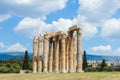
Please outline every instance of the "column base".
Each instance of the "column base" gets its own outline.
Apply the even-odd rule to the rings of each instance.
[[[70,73],[74,73],[74,71],[67,71]]]
[[[49,73],[47,72],[42,72],[45,73]]]
[[[31,72],[34,73],[38,73],[35,71]]]
[[[43,73],[40,71],[38,71],[38,73]]]
[[[49,73],[54,73],[51,71],[49,71]]]
[[[68,73],[65,71],[61,71],[61,73]]]
[[[77,70],[77,72],[85,72],[82,70]]]
[[[61,73],[59,71],[55,71],[55,73]]]

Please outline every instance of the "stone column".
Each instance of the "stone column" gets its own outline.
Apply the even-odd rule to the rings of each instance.
[[[62,72],[62,57],[61,46],[62,48],[61,42],[61,38],[59,41],[59,72]]]
[[[62,62],[61,69],[62,67],[61,72],[65,73],[66,72],[65,67],[65,38],[66,38],[65,34],[62,34],[61,41],[61,54]]]
[[[52,67],[53,65],[53,71],[55,71],[55,50],[56,52],[55,47],[55,38],[53,38],[53,62]]]
[[[39,36],[38,39],[38,72],[42,72],[42,36]]]
[[[77,63],[77,72],[83,72],[82,69],[82,33],[80,28],[77,32],[77,54],[78,58]]]
[[[76,72],[76,38],[77,37],[73,36],[73,71]]]
[[[49,40],[47,36],[48,35],[44,35],[44,50],[43,48],[44,52],[44,62],[43,67],[44,65],[43,70],[43,72],[47,73],[48,71],[48,53],[49,47],[48,43],[49,45]]]
[[[55,61],[54,72],[58,73],[59,71],[59,41],[58,37],[60,36],[56,37],[55,46]]]
[[[36,73],[37,69],[37,62],[36,58],[37,52],[37,37],[34,37],[33,44],[33,73]]]
[[[73,38],[73,32],[71,30],[69,33],[69,41],[70,39],[69,44],[69,72],[72,73],[73,71],[73,48],[72,44],[73,40],[72,42]]]
[[[50,38],[49,47],[49,72],[52,72],[52,67],[53,63],[52,65],[53,61],[53,49],[52,40]]]
[[[68,54],[69,46],[69,37],[67,37],[66,40],[66,52],[65,56],[66,54],[65,61],[66,66],[65,64],[66,70],[67,73],[69,69],[69,59],[67,58],[69,58]]]

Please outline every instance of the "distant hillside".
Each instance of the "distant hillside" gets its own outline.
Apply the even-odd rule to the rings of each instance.
[[[24,52],[3,52],[1,53],[0,54],[0,60],[12,58],[19,58],[24,57]],[[29,57],[32,57],[32,53],[29,53]]]
[[[104,59],[107,61],[120,61],[120,56],[105,56],[101,55],[103,56],[99,55],[87,55],[87,59],[90,60],[95,60],[100,61]]]
[[[120,61],[120,56],[108,56],[94,55],[89,55],[88,53],[87,58],[89,60],[95,60],[99,61],[105,59],[107,61]],[[0,53],[0,60],[11,58],[19,58],[24,56],[24,52],[2,52],[4,53]],[[32,58],[32,53],[29,53],[29,57]]]

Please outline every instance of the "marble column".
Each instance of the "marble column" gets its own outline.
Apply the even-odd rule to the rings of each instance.
[[[62,48],[61,42],[61,38],[59,41],[59,72],[62,72],[62,57],[61,46]]]
[[[55,47],[55,38],[53,38],[53,61],[52,68],[53,66],[52,70],[55,71],[55,50],[56,52]]]
[[[77,32],[77,54],[78,58],[77,63],[77,72],[83,72],[82,67],[82,32],[80,28]]]
[[[38,72],[42,72],[42,36],[39,36],[38,39]]]
[[[73,71],[76,72],[76,36],[73,36]]]
[[[66,52],[65,57],[66,55],[65,59],[65,63],[66,65],[65,64],[66,70],[67,73],[69,69],[69,57],[68,53],[69,47],[69,37],[67,37],[66,40]]]
[[[49,51],[48,53],[49,47],[48,43],[49,45],[49,40],[47,36],[48,35],[44,35],[44,50],[43,48],[44,52],[44,63],[43,61],[44,65],[43,63],[44,68],[43,66],[43,72],[47,73],[48,71],[48,55]]]
[[[37,69],[37,59],[36,61],[37,57],[36,58],[37,54],[37,37],[34,37],[33,44],[33,73],[36,73]]]
[[[61,53],[62,63],[61,68],[61,72],[65,73],[66,72],[65,67],[65,41],[66,35],[64,34],[62,34],[61,41]]]
[[[49,72],[52,72],[53,68],[52,66],[53,64],[52,65],[53,61],[53,47],[52,40],[50,38],[49,47]]]
[[[73,48],[72,44],[73,40],[73,32],[71,30],[69,33],[69,72],[72,73],[73,71]]]
[[[58,40],[59,37],[60,36],[56,37],[55,46],[55,61],[54,72],[58,73],[59,71],[59,38]]]

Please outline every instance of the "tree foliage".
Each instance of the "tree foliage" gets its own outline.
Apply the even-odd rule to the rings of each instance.
[[[86,51],[84,51],[83,60],[83,69],[84,71],[87,67],[88,66],[87,61]]]
[[[14,58],[2,60],[0,60],[0,73],[19,73],[19,72],[23,67],[24,58],[23,57],[21,58]],[[32,59],[30,59],[32,58],[28,59],[29,65],[29,70],[32,70]]]
[[[28,70],[29,68],[29,60],[28,51],[26,49],[25,53],[23,63],[22,69],[24,70]]]

